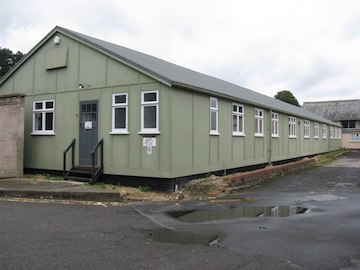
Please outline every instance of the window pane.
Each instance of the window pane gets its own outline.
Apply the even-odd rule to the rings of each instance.
[[[243,117],[241,116],[239,116],[239,132],[241,132],[242,134],[243,130]]]
[[[211,127],[210,127],[212,131],[217,131],[217,127],[216,118],[217,112],[215,111],[211,111],[211,121],[210,119],[211,123]]]
[[[355,128],[355,121],[354,120],[350,120],[349,122],[349,126],[347,127],[351,128]]]
[[[35,130],[42,130],[42,115],[44,114],[40,113],[35,113]]]
[[[243,113],[243,107],[239,106],[238,111],[240,112],[238,113]]]
[[[97,104],[92,104],[92,112],[96,112],[97,110]]]
[[[53,130],[53,114],[52,112],[50,113],[46,113],[45,116],[45,130]]]
[[[126,127],[126,108],[115,108],[115,128],[118,129],[125,129]]]
[[[233,131],[236,132],[238,131],[237,122],[237,116],[235,115],[233,115]]]
[[[144,128],[155,128],[157,127],[156,118],[156,106],[144,106]]]
[[[235,105],[233,105],[233,112],[237,112],[237,106]]]
[[[119,95],[115,96],[115,104],[121,104],[126,103],[126,95]]]
[[[86,105],[84,104],[82,104],[81,108],[81,112],[86,112]]]
[[[35,109],[37,110],[42,109],[43,105],[43,103],[41,102],[37,102],[39,103],[35,103]]]
[[[53,103],[51,100],[50,102],[46,102],[45,104],[45,108],[48,109],[52,109],[53,107]]]
[[[216,109],[217,109],[217,100],[213,99],[211,99],[210,102],[210,107]]]
[[[157,101],[157,93],[145,93],[144,96],[144,102],[150,102]]]

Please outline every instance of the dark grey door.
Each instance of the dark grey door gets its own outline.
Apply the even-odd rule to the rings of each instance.
[[[79,117],[80,121],[79,147],[79,165],[91,165],[91,153],[92,149],[96,146],[98,139],[98,101],[84,101],[80,103],[80,113]]]

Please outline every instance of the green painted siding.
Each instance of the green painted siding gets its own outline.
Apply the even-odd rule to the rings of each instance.
[[[244,109],[244,136],[232,136],[232,100],[218,97],[218,123],[219,135],[210,135],[210,96],[197,92],[169,87],[104,54],[59,33],[61,40],[60,45],[54,45],[51,38],[44,44],[15,72],[0,87],[0,94],[25,93],[25,139],[24,167],[41,169],[62,170],[63,151],[70,143],[72,139],[76,139],[75,162],[79,161],[79,101],[98,100],[98,138],[104,138],[104,156],[105,174],[171,178],[266,163],[334,150],[341,146],[340,139],[330,139],[329,126],[327,139],[322,139],[322,124],[319,122],[319,139],[314,139],[314,126],[311,120],[310,139],[304,138],[303,119],[297,117],[297,138],[289,138],[289,115],[279,113],[279,138],[271,138],[271,112],[262,108],[264,112],[263,122],[264,137],[255,137],[255,107],[246,103],[237,101]],[[141,91],[159,90],[159,134],[139,134],[141,127]],[[33,102],[41,100],[55,100],[55,110],[54,135],[32,135],[32,118]],[[116,93],[128,93],[128,134],[112,134],[112,96]],[[52,69],[46,69],[48,58],[56,59],[57,55],[47,55],[56,52],[57,48],[62,52],[67,51],[67,57],[61,60],[64,67]],[[143,144],[143,137],[156,137],[156,144],[149,155]],[[85,89],[79,89],[79,84],[85,84]]]
[[[210,135],[210,99],[208,95],[196,93],[180,89],[173,89],[171,93],[172,113],[172,132],[171,141],[172,177],[180,177],[185,175],[203,173],[211,171],[223,170],[250,165],[260,164],[299,157],[337,149],[341,146],[340,140],[333,139],[329,142],[329,135],[324,140],[320,131],[319,139],[314,139],[313,132],[313,122],[310,120],[310,138],[304,138],[304,119],[296,117],[296,138],[289,138],[289,115],[279,113],[279,137],[271,137],[271,112],[264,109],[264,137],[255,137],[255,107],[241,102],[235,102],[244,106],[244,136],[232,136],[232,107],[233,101],[218,98],[219,110],[219,135]]]

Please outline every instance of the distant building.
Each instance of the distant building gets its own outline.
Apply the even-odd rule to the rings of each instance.
[[[312,112],[332,121],[338,123],[342,125],[342,143],[343,147],[354,149],[360,149],[360,98],[355,100],[326,101],[320,102],[304,102],[302,108]]]

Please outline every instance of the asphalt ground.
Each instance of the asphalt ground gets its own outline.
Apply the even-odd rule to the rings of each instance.
[[[306,170],[256,186],[220,200],[187,202],[179,204],[172,202],[139,202],[125,205],[112,203],[82,202],[58,200],[13,199],[1,198],[0,203],[0,269],[360,269],[360,152],[352,151],[328,165]],[[250,206],[275,206],[278,205],[295,205],[309,208],[307,213],[285,217],[268,217],[224,218],[194,223],[181,222],[168,215],[169,211],[203,210],[215,211],[220,215],[232,208]],[[196,244],[199,236],[216,232],[221,236],[209,245]],[[156,240],[150,236],[169,231],[171,236]],[[184,239],[191,235],[191,239],[185,244],[178,244],[175,235],[179,235]]]

